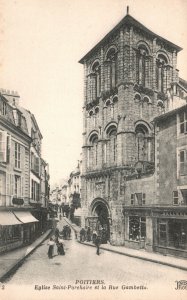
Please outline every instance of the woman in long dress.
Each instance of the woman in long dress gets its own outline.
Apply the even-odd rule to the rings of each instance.
[[[55,242],[54,243],[53,238],[50,238],[49,242],[48,243],[49,248],[48,249],[48,256],[50,260],[53,256],[54,252],[54,248]]]
[[[64,247],[63,243],[61,239],[59,239],[56,244],[57,246],[57,253],[60,255],[65,255]]]

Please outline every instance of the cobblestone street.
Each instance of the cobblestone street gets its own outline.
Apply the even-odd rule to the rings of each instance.
[[[99,285],[105,285],[107,290],[113,292],[117,288],[118,292],[123,293],[121,292],[130,293],[126,287],[123,291],[121,286],[139,286],[149,293],[151,291],[158,292],[157,288],[162,284],[162,288],[164,291],[163,282],[168,295],[175,291],[176,284],[175,280],[181,280],[186,278],[186,272],[161,265],[124,256],[102,250],[100,256],[96,256],[96,248],[86,246],[75,241],[74,235],[71,240],[65,240],[64,243],[66,255],[64,256],[58,256],[56,250],[53,259],[49,260],[47,254],[48,249],[47,240],[30,256],[25,261],[23,265],[18,269],[14,275],[7,279],[6,288],[10,288],[14,286],[29,285],[36,292],[43,285],[50,286],[50,290],[53,289],[53,292],[60,292],[62,293],[68,290],[68,294],[77,289],[80,285],[80,280],[97,280],[104,284]],[[95,284],[91,284],[83,284],[82,287],[90,287],[94,288]],[[65,221],[64,220],[59,223],[59,228],[62,229]],[[81,292],[89,292],[89,290],[85,290]]]

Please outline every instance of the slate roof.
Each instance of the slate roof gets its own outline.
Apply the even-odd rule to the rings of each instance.
[[[121,26],[127,25],[131,25],[145,32],[154,38],[156,38],[162,42],[166,43],[172,48],[178,52],[182,50],[182,48],[173,43],[158,35],[153,32],[146,27],[138,21],[128,14],[109,32],[99,43],[98,43],[82,58],[80,59],[79,63],[83,64],[85,59],[87,59],[91,53],[104,43],[110,35],[112,35],[115,31],[119,30]]]

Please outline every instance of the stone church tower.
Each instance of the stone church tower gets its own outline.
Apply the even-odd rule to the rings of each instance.
[[[83,119],[82,196],[82,226],[90,226],[92,230],[96,230],[102,234],[103,242],[109,240],[113,244],[119,245],[128,244],[129,228],[129,207],[137,203],[136,208],[141,208],[140,222],[142,222],[141,229],[145,231],[153,225],[148,215],[146,218],[146,210],[143,205],[152,205],[156,199],[155,186],[155,151],[153,119],[157,116],[164,113],[173,108],[173,97],[177,97],[178,70],[176,69],[177,55],[181,48],[152,32],[128,14],[102,39],[102,40],[81,59],[80,63],[84,65],[84,94]],[[148,240],[151,244],[152,236],[147,232]],[[142,207],[145,212],[142,214]]]

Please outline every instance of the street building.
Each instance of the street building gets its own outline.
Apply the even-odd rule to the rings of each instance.
[[[70,209],[70,219],[78,225],[81,225],[81,184],[82,164],[82,160],[80,160],[75,170],[71,172],[69,177],[68,184],[68,194]]]
[[[155,201],[155,207],[151,211],[153,222],[153,244],[154,250],[166,254],[168,253],[187,257],[187,188],[187,139],[186,135],[187,131],[187,105],[186,105],[155,118],[155,132],[156,130],[155,141],[156,146],[155,155],[155,163],[157,167],[155,173],[156,194]]]
[[[46,228],[46,220],[43,216],[43,209],[47,219],[47,197],[45,202],[41,203],[41,159],[41,152],[34,162],[33,155],[33,145],[35,141],[32,134],[31,118],[27,117],[32,114],[19,105],[19,96],[17,92],[5,90],[1,90],[0,97],[0,252],[4,252],[31,242]],[[49,176],[46,179],[45,184],[48,184]],[[34,182],[34,176],[38,178]]]
[[[180,176],[177,167],[177,157],[173,154],[170,161],[171,150],[166,153],[164,142],[168,141],[168,146],[173,143],[173,153],[181,150],[181,165],[186,162],[186,154],[184,144],[186,128],[186,115],[185,108],[187,92],[186,86],[187,82],[179,77],[179,72],[177,68],[177,55],[183,49],[151,31],[132,17],[127,10],[127,15],[94,47],[79,61],[84,67],[83,141],[82,154],[82,177],[81,190],[82,226],[89,227],[104,236],[103,241],[109,241],[114,245],[123,245],[127,247],[138,249],[143,248],[149,251],[171,252],[177,255],[187,256],[187,249],[186,238],[181,250],[177,243],[169,244],[169,233],[175,225],[171,225],[173,219],[180,219],[178,227],[181,235],[184,230],[187,235],[185,223],[186,215],[185,202],[177,202],[176,198],[186,194],[185,189],[187,184],[186,177]],[[181,121],[182,131],[178,136],[176,129]],[[164,234],[168,237],[163,247],[161,238]],[[181,117],[177,117],[180,110],[184,112]],[[180,214],[175,215],[177,205]],[[161,226],[163,218],[165,226]],[[163,139],[161,144],[158,138]]]

